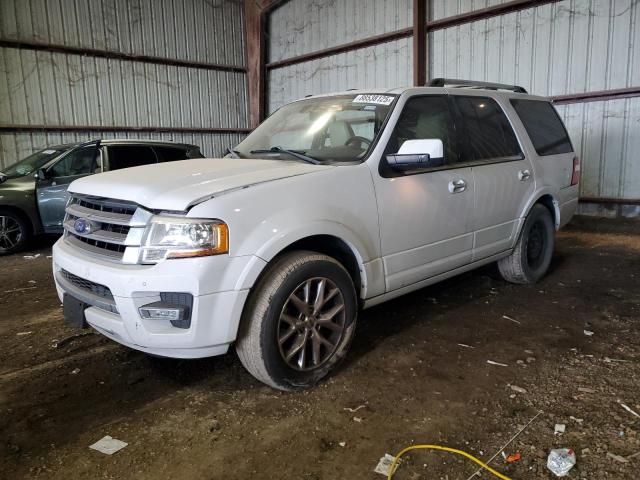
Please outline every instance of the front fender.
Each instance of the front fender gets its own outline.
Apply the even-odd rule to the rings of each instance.
[[[374,258],[374,252],[368,251],[371,249],[360,235],[346,225],[329,220],[312,222],[307,224],[286,229],[279,235],[270,238],[255,254],[264,260],[269,261],[291,244],[306,238],[317,235],[327,235],[335,237],[345,242],[350,248],[358,260],[358,263],[362,265],[366,259]]]
[[[335,237],[343,241],[350,249],[356,259],[360,270],[362,287],[366,291],[367,279],[367,270],[362,252],[366,250],[364,243],[357,234],[346,226],[329,221],[322,222],[318,221],[283,231],[280,235],[272,237],[258,250],[238,279],[236,289],[240,290],[251,288],[270,261],[292,244],[310,237],[320,235],[326,235]]]

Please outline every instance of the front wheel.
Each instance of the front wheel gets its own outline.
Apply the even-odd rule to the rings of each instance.
[[[20,251],[25,245],[29,239],[31,233],[27,224],[22,217],[9,210],[0,210],[0,255],[5,255],[14,253]]]
[[[498,265],[501,276],[508,282],[520,284],[533,284],[542,278],[549,268],[554,248],[554,234],[555,230],[550,212],[544,205],[535,204],[526,218],[516,246],[510,256],[499,260]]]
[[[331,257],[313,252],[300,251],[285,254],[272,265],[254,288],[245,308],[235,349],[243,365],[254,377],[268,385],[281,390],[293,390],[311,387],[323,378],[344,358],[355,332],[357,309],[357,301],[353,281],[343,266]]]

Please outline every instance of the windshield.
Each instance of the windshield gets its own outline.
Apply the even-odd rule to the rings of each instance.
[[[36,171],[67,150],[66,148],[50,148],[37,152],[10,166],[4,169],[2,172],[8,178],[16,178],[30,174]]]
[[[323,162],[359,162],[365,158],[379,133],[391,109],[391,105],[397,96],[376,94],[360,95],[347,95],[316,98],[294,102],[279,109],[251,133],[232,153],[243,158],[270,158],[289,160],[306,160],[314,163]]]

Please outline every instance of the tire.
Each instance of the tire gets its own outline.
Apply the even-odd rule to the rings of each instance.
[[[255,378],[274,388],[282,390],[297,390],[312,387],[336,367],[345,356],[355,333],[357,310],[357,300],[353,281],[343,266],[331,257],[314,252],[299,251],[285,254],[274,262],[254,287],[245,307],[236,344],[236,351],[243,365]],[[321,301],[317,303],[320,283],[324,285]]]
[[[532,208],[525,221],[519,238],[513,251],[509,256],[498,261],[498,268],[503,279],[509,282],[519,284],[534,284],[543,277],[548,269],[553,255],[555,230],[550,212],[544,205],[536,204]]]
[[[10,210],[6,210],[0,209],[0,256],[12,254],[22,250],[31,238],[31,231],[26,221],[18,214]]]

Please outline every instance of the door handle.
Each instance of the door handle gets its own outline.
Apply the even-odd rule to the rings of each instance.
[[[465,191],[467,187],[467,184],[465,180],[461,179],[457,179],[449,182],[448,187],[449,192],[453,194],[454,193],[460,193]]]
[[[518,173],[518,177],[520,181],[527,181],[531,176],[531,174],[529,170],[527,169],[523,170],[520,170]]]

